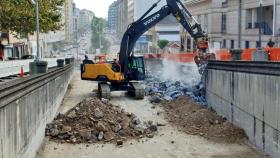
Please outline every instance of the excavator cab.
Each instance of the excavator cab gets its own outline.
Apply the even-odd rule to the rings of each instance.
[[[138,81],[145,80],[145,67],[144,60],[143,56],[133,56],[131,57],[130,57],[128,65],[128,80],[133,81],[131,80]]]

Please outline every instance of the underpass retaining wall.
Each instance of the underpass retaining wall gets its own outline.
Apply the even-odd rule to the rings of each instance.
[[[209,61],[206,80],[206,94],[208,105],[217,111],[218,114],[223,116],[236,125],[244,129],[250,140],[255,146],[273,158],[280,158],[280,77],[280,63],[264,62],[231,62]]]
[[[61,103],[66,92],[74,70],[73,66],[68,66],[70,67],[61,72],[51,76],[46,79],[39,82],[24,89],[27,91],[16,92],[16,94],[12,94],[6,97],[11,99],[18,98],[12,101],[7,104],[0,103],[0,158],[35,158],[37,149],[40,147],[44,137],[45,128],[46,124],[52,120],[56,114],[60,104]]]
[[[34,59],[29,59],[25,60],[21,60],[7,61],[0,62],[0,77],[5,77],[10,75],[19,74],[22,66],[24,71],[25,72],[29,72],[29,63],[34,61]],[[57,66],[57,61],[56,63],[57,58],[46,58],[42,60],[48,62],[48,67],[53,67]]]

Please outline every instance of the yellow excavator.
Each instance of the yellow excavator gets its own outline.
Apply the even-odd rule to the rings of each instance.
[[[141,81],[145,80],[145,67],[144,60],[143,56],[135,56],[133,53],[133,48],[136,42],[140,36],[154,26],[160,21],[169,15],[172,14],[176,19],[188,32],[196,41],[198,43],[197,48],[204,52],[208,47],[207,34],[202,30],[201,26],[191,14],[180,0],[167,0],[167,5],[163,6],[160,10],[148,16],[149,13],[158,5],[159,1],[152,6],[141,18],[129,25],[127,30],[124,35],[122,39],[119,56],[119,61],[107,62],[101,62],[95,63],[90,60],[84,60],[81,66],[81,76],[82,80],[87,80],[98,81],[98,91],[101,98],[110,99],[110,91],[126,91],[137,99],[143,99],[145,94],[144,86]]]

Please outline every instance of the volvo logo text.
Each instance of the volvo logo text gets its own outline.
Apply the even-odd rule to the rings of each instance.
[[[151,23],[156,20],[156,19],[160,17],[160,14],[157,14],[150,19],[145,22],[144,23],[145,26]]]

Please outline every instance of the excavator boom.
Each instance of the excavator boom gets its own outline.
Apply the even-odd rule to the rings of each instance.
[[[145,67],[143,57],[138,57],[133,55],[133,48],[135,44],[139,37],[166,17],[171,14],[177,19],[177,20],[193,38],[202,41],[208,37],[202,30],[201,26],[190,13],[180,0],[166,0],[168,4],[164,6],[159,10],[152,14],[150,14],[153,9],[158,5],[159,1],[152,6],[141,18],[129,25],[127,30],[124,34],[122,38],[118,64],[116,61],[111,63],[107,62],[101,63],[95,63],[92,61],[85,60],[81,66],[81,78],[84,80],[93,80],[99,82],[98,86],[98,90],[100,97],[105,98],[110,98],[110,91],[126,90],[127,91],[138,99],[143,99],[145,94],[144,87],[139,81],[145,80]]]
[[[159,1],[152,6],[140,19],[130,24],[127,30],[124,34],[122,39],[121,44],[119,59],[119,63],[122,67],[122,71],[126,79],[128,76],[129,69],[128,67],[130,60],[133,56],[133,48],[136,42],[140,36],[154,26],[159,22],[169,15],[172,14],[176,19],[194,39],[200,41],[207,41],[207,37],[206,33],[202,30],[201,26],[187,9],[184,5],[180,0],[166,0],[168,5],[163,6],[160,10],[148,16],[147,15],[158,5]],[[201,43],[203,42],[199,42],[204,49],[206,47],[205,42],[203,46]]]

